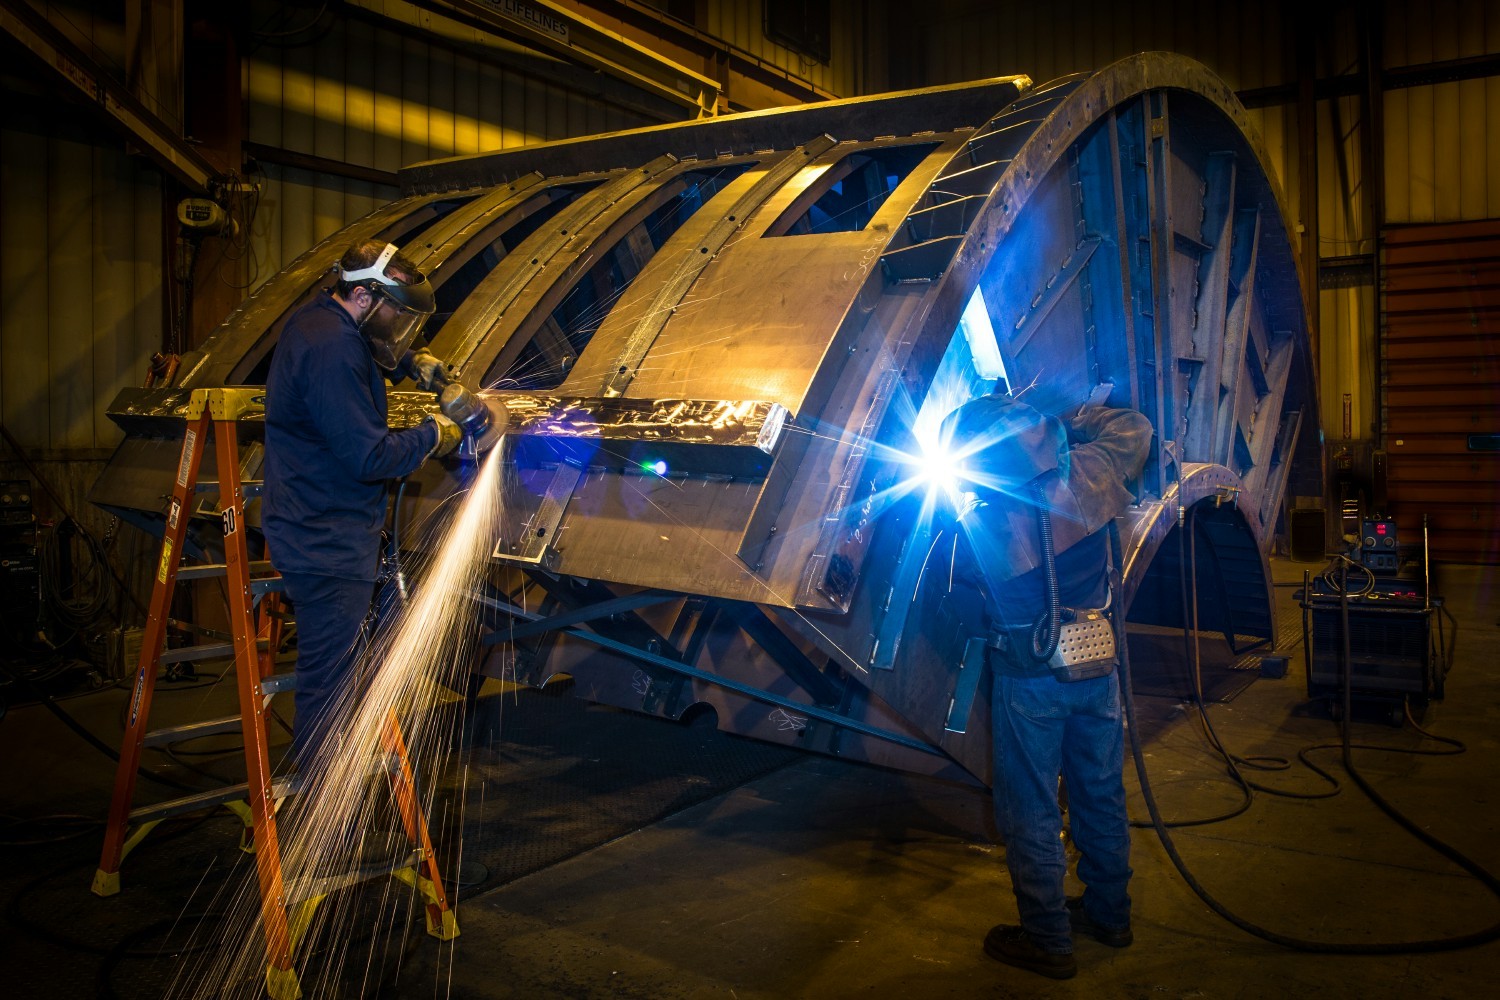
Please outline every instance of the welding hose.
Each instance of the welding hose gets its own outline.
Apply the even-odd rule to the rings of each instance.
[[[1032,657],[1039,663],[1045,663],[1051,659],[1059,644],[1061,625],[1061,606],[1059,585],[1056,571],[1053,533],[1046,494],[1039,480],[1032,480],[1030,490],[1037,517],[1044,573],[1046,607],[1033,626],[1030,639]]]
[[[1178,547],[1178,569],[1184,627],[1183,632],[1185,663],[1190,666],[1188,674],[1192,683],[1194,703],[1210,746],[1223,760],[1228,774],[1242,792],[1240,805],[1220,815],[1197,819],[1172,821],[1166,825],[1172,828],[1208,825],[1240,816],[1250,808],[1257,790],[1287,798],[1316,799],[1333,797],[1339,793],[1338,782],[1321,769],[1304,760],[1308,767],[1333,786],[1330,790],[1314,793],[1302,793],[1279,790],[1252,782],[1241,773],[1240,766],[1266,771],[1286,770],[1291,764],[1285,758],[1266,756],[1243,758],[1231,753],[1219,737],[1207,711],[1202,679],[1200,651],[1198,647],[1199,618],[1197,596],[1196,510],[1190,507],[1183,510]],[[1151,824],[1135,823],[1143,827]]]
[[[1129,655],[1122,612],[1114,621],[1120,661],[1120,687],[1132,752],[1143,797],[1158,838],[1181,878],[1212,911],[1247,933],[1291,950],[1325,954],[1387,955],[1394,953],[1427,953],[1461,949],[1500,939],[1500,923],[1467,935],[1408,942],[1358,943],[1317,942],[1281,934],[1261,927],[1231,912],[1205,889],[1188,868],[1177,849],[1152,793],[1140,739],[1131,687]],[[1480,881],[1499,900],[1500,880],[1455,849],[1431,836],[1398,812],[1373,791],[1353,767],[1346,723],[1344,734],[1344,762],[1349,774],[1378,807],[1414,836]],[[1121,564],[1121,547],[1117,525],[1112,521],[1109,526],[1111,553],[1118,568]],[[1344,698],[1349,698],[1349,675],[1344,673]],[[1348,625],[1344,629],[1345,663],[1348,655]]]

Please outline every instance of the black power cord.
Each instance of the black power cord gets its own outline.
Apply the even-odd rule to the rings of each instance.
[[[118,764],[120,760],[119,753],[96,736],[59,705],[53,697],[25,676],[15,676],[13,680],[29,691],[31,695],[68,728],[91,746]],[[168,776],[156,773],[138,765],[137,774],[149,780],[178,790],[194,793],[203,791],[203,789],[186,784]]]
[[[1207,906],[1230,923],[1256,937],[1292,950],[1325,954],[1384,955],[1440,952],[1470,947],[1500,939],[1500,923],[1467,935],[1402,942],[1358,943],[1318,942],[1282,934],[1262,927],[1236,915],[1211,895],[1190,871],[1173,842],[1168,826],[1162,819],[1150,785],[1136,719],[1123,614],[1115,619],[1121,674],[1121,687],[1132,751],[1143,797],[1159,840],[1182,879]],[[1495,896],[1500,899],[1500,880],[1457,850],[1429,834],[1396,810],[1366,782],[1353,765],[1347,715],[1351,689],[1347,591],[1342,592],[1343,642],[1342,695],[1344,706],[1341,746],[1345,769],[1372,802],[1413,836],[1476,878]],[[1121,548],[1117,525],[1109,523],[1111,553],[1117,568],[1121,562]]]

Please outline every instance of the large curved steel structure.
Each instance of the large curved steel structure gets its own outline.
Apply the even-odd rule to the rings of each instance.
[[[404,196],[315,247],[256,293],[182,366],[175,386],[123,393],[110,412],[128,433],[93,497],[149,529],[159,520],[182,429],[174,413],[192,387],[261,383],[284,316],[320,286],[344,245],[367,236],[396,241],[428,271],[439,292],[432,349],[458,366],[462,381],[503,394],[513,414],[506,525],[474,616],[490,630],[486,671],[538,684],[567,673],[587,698],[674,718],[712,708],[720,726],[745,734],[952,777],[989,781],[989,740],[976,595],[951,577],[952,544],[932,524],[909,464],[938,420],[1001,369],[1042,409],[1060,413],[1093,396],[1145,411],[1159,432],[1125,533],[1127,605],[1133,622],[1178,623],[1178,511],[1200,505],[1198,558],[1225,598],[1205,624],[1241,637],[1274,635],[1266,557],[1291,476],[1302,493],[1321,493],[1319,433],[1308,325],[1276,187],[1233,93],[1201,66],[1173,54],[1149,53],[1037,88],[1018,77],[607,135],[418,165],[403,171]],[[429,508],[456,489],[455,471],[431,466],[407,489],[408,507]],[[431,398],[393,393],[392,423],[419,420]],[[259,445],[242,456],[253,473]]]

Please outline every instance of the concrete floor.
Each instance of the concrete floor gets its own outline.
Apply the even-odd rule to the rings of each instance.
[[[439,996],[488,997],[786,998],[791,997],[1351,997],[1469,998],[1494,994],[1500,975],[1500,943],[1433,954],[1332,955],[1299,953],[1252,937],[1218,917],[1186,886],[1149,828],[1134,835],[1135,944],[1123,951],[1081,940],[1078,978],[1060,983],[997,964],[979,946],[989,925],[1016,919],[1001,849],[991,842],[988,798],[965,788],[811,756],[628,836],[471,900],[462,908],[463,938],[452,955],[437,947],[423,951]],[[1259,793],[1246,813],[1223,823],[1179,830],[1174,837],[1190,870],[1231,912],[1284,936],[1355,945],[1426,940],[1500,928],[1500,898],[1397,827],[1346,778],[1334,749],[1312,753],[1344,786],[1333,799],[1299,800]],[[1445,701],[1430,706],[1423,727],[1468,744],[1461,756],[1423,756],[1357,749],[1355,767],[1397,808],[1492,872],[1500,872],[1500,796],[1493,780],[1500,737],[1500,612],[1494,571],[1450,566],[1441,584],[1462,631]],[[1209,709],[1218,735],[1236,754],[1292,757],[1289,772],[1252,775],[1250,780],[1287,791],[1318,792],[1327,786],[1294,761],[1299,748],[1338,738],[1324,708],[1307,700],[1299,656],[1285,679],[1257,681],[1233,701]],[[1149,774],[1166,818],[1213,815],[1240,801],[1185,707],[1169,699],[1140,698]],[[1443,749],[1413,732],[1373,720],[1354,723],[1352,740],[1382,746]],[[1132,766],[1126,765],[1132,816],[1146,818]],[[1300,580],[1303,565],[1276,564],[1278,580]],[[1284,614],[1294,613],[1289,587],[1278,590]]]
[[[1016,918],[1001,849],[993,843],[988,796],[960,786],[809,756],[460,904],[462,935],[453,946],[422,938],[408,951],[400,984],[379,990],[384,997],[543,998],[1034,997],[1471,997],[1493,995],[1500,976],[1500,945],[1490,943],[1444,953],[1347,956],[1299,953],[1251,937],[1216,915],[1183,883],[1151,829],[1134,836],[1135,945],[1122,951],[1081,940],[1078,978],[1059,983],[1001,965],[985,957],[979,944],[989,925]],[[1388,820],[1345,776],[1332,749],[1311,755],[1344,784],[1340,795],[1319,801],[1258,794],[1247,811],[1229,821],[1177,830],[1175,840],[1193,874],[1229,909],[1258,925],[1291,937],[1355,944],[1420,940],[1475,933],[1500,923],[1500,899]],[[1446,699],[1429,707],[1422,725],[1468,745],[1461,755],[1425,756],[1356,749],[1355,764],[1375,788],[1427,830],[1491,871],[1500,871],[1500,807],[1493,777],[1500,737],[1500,604],[1496,571],[1447,566],[1439,586],[1462,629]],[[1290,770],[1249,776],[1277,789],[1317,793],[1327,786],[1295,760],[1298,749],[1338,738],[1323,706],[1307,700],[1299,653],[1285,679],[1258,679],[1232,701],[1209,708],[1218,735],[1236,754],[1289,756]],[[1139,697],[1138,708],[1153,788],[1168,819],[1213,815],[1231,810],[1240,799],[1187,707],[1173,698]],[[15,764],[0,783],[7,813],[102,810],[109,777],[95,757],[53,732],[47,746],[65,744],[67,757],[47,753],[37,739],[42,713],[26,709],[0,725],[0,754]],[[7,969],[50,963],[58,989],[26,988],[25,996],[86,996],[62,974],[69,957],[36,944],[16,925],[0,939]],[[1410,729],[1361,718],[1352,727],[1355,741],[1389,747],[1443,749]],[[66,878],[81,920],[94,904],[73,871]],[[1132,766],[1126,765],[1132,817],[1145,818]],[[1275,563],[1278,580],[1300,580],[1304,565]],[[1290,587],[1281,587],[1282,614],[1295,614]]]

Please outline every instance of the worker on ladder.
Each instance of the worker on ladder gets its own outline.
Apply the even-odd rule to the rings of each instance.
[[[438,412],[413,429],[391,430],[387,422],[387,377],[410,377],[421,388],[436,392],[447,380],[447,367],[430,352],[409,349],[436,305],[431,284],[392,244],[371,240],[351,245],[337,265],[337,282],[293,314],[284,325],[271,365],[266,392],[263,528],[269,548],[296,612],[298,635],[293,756],[303,769],[317,758],[362,649],[379,573],[381,532],[386,520],[387,480],[409,475],[429,457],[449,454],[463,438],[458,426]]]

